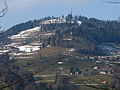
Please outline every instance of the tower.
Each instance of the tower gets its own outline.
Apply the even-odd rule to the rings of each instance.
[[[72,23],[73,18],[72,13],[73,15],[72,9],[72,7],[70,11],[70,12],[66,18],[66,22],[68,23]]]
[[[72,7],[71,9],[71,13],[70,13],[72,17],[73,12],[72,11]]]

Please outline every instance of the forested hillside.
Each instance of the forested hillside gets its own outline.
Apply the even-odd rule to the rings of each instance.
[[[56,23],[46,24],[42,24],[42,22],[44,22],[48,20],[59,19],[60,17],[48,17],[38,20],[29,21],[24,23],[19,24],[12,27],[7,30],[2,34],[1,33],[1,38],[3,38],[5,36],[9,36],[17,34],[22,31],[36,27],[40,27],[41,29],[41,31],[48,31],[52,33],[56,33],[53,36],[42,39],[43,45],[43,47],[46,47],[48,45],[56,46],[60,46],[69,48],[73,48],[77,49],[78,52],[88,54],[101,55],[106,54],[100,49],[99,49],[98,45],[105,43],[114,43],[119,44],[120,42],[120,23],[116,21],[106,21],[98,20],[94,18],[89,18],[81,16],[73,16],[69,14],[68,16],[61,16],[66,19],[66,23]],[[82,23],[79,25],[78,21]],[[75,23],[72,23],[73,22]]]

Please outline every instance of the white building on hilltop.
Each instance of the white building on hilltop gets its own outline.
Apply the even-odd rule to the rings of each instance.
[[[23,45],[25,46],[21,46],[17,47],[19,48],[19,51],[27,52],[31,52],[35,51],[40,50],[40,46],[35,46]]]

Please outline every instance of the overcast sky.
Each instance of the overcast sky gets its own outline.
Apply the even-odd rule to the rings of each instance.
[[[48,16],[57,16],[68,15],[66,14],[70,13],[71,7],[73,10],[73,14],[76,15],[80,15],[90,17],[94,17],[98,19],[107,20],[117,20],[120,14],[120,4],[111,4],[103,2],[103,0],[7,0],[7,5],[8,3],[9,10],[6,16],[1,18],[0,19],[0,25],[2,25],[4,29],[6,29],[16,24],[17,24],[30,20],[39,19]],[[0,7],[2,7],[2,0],[0,0]]]

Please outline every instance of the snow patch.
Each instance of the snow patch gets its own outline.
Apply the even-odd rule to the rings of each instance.
[[[55,33],[49,33],[45,34],[45,36],[48,36],[55,35]]]
[[[77,20],[77,22],[79,25],[79,27],[82,23],[82,22]]]
[[[72,48],[67,51],[71,52],[74,52],[75,50],[76,49]]]
[[[65,62],[58,62],[58,64],[63,64]]]
[[[0,53],[5,53],[9,51],[10,50],[0,50]]]
[[[29,36],[35,32],[38,31],[40,31],[40,27],[37,27],[23,31],[16,35],[14,35],[8,38],[12,39],[23,38],[25,38]]]
[[[31,52],[35,51],[40,50],[40,46],[35,46],[23,45],[25,46],[21,46],[17,47],[19,48],[19,51],[30,52]]]
[[[59,19],[54,19],[43,21],[42,24],[48,24],[61,23],[66,23],[66,19],[64,18],[57,18]]]
[[[33,57],[16,57],[19,59],[28,59]]]

